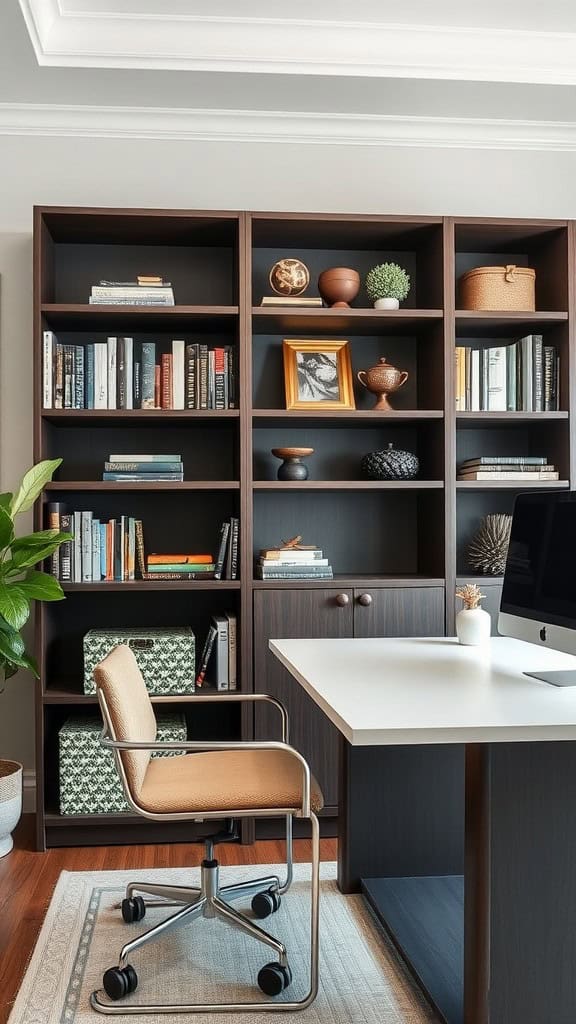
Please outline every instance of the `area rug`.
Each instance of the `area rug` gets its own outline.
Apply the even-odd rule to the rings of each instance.
[[[34,951],[8,1024],[92,1024],[101,1017],[89,1007],[90,991],[100,987],[103,971],[116,963],[122,943],[174,911],[153,908],[142,923],[125,925],[116,906],[128,881],[142,880],[198,885],[199,869],[61,873]],[[301,1024],[429,1024],[436,1018],[410,980],[402,964],[380,930],[360,896],[343,896],[336,887],[334,863],[321,865],[320,990],[314,1005],[293,1015]],[[130,959],[139,975],[138,990],[122,1003],[257,1001],[265,1000],[255,982],[259,968],[273,958],[267,948],[217,920],[201,920],[166,934],[154,944],[136,951]],[[294,883],[277,913],[262,924],[286,943],[294,981],[281,999],[301,999],[308,989],[309,919],[309,865],[296,865]],[[282,871],[281,867],[251,865],[221,868],[222,884]],[[285,1015],[260,1012],[218,1016],[223,1021],[264,1024],[285,1019]],[[147,1015],[118,1018],[148,1024],[160,1021],[183,1024],[183,1015],[171,1014],[158,1017]],[[212,1024],[215,1011],[187,1018],[197,1024]],[[245,910],[247,903],[235,900],[235,905]]]

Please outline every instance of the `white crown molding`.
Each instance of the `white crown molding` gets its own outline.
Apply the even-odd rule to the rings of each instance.
[[[201,110],[176,108],[14,104],[0,103],[0,135],[159,140],[293,144],[515,150],[567,152],[576,152],[576,122],[543,122],[539,121],[379,115],[361,115],[233,110]]]
[[[67,11],[59,0],[19,0],[39,64],[46,66],[171,69],[229,72],[443,79],[576,85],[576,33],[429,25],[250,17],[227,18],[173,13],[123,13],[106,10]]]

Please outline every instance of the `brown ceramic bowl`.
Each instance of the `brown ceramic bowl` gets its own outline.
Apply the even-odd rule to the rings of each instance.
[[[340,267],[334,267],[323,271],[318,277],[318,288],[324,301],[335,307],[348,307],[358,294],[360,286],[360,277],[358,272],[352,268]]]

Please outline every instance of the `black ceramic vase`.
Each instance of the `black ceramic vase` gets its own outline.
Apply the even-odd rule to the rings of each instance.
[[[361,472],[364,477],[375,480],[407,480],[414,479],[419,473],[419,459],[411,452],[395,449],[391,441],[385,450],[371,452],[363,457],[361,463]]]
[[[313,453],[314,449],[310,448],[276,448],[272,450],[272,454],[283,461],[277,472],[277,479],[283,481],[303,481],[308,479],[309,474],[308,467],[301,462],[301,459]]]

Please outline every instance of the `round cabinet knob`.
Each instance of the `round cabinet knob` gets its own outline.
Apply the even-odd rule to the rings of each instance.
[[[358,598],[358,602],[361,606],[366,607],[370,606],[372,603],[372,596],[368,593],[363,593]]]
[[[343,607],[348,605],[350,600],[348,594],[344,593],[341,593],[336,596],[335,600],[338,606]]]

